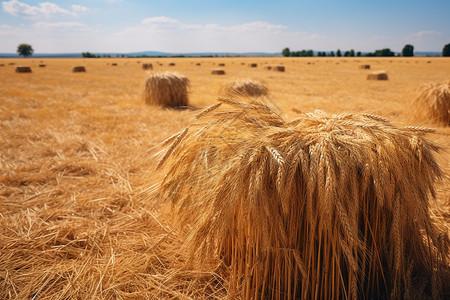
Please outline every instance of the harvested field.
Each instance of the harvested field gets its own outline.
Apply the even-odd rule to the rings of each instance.
[[[213,114],[236,119],[226,130],[197,145],[197,149],[210,149],[209,155],[192,157],[191,161],[214,162],[211,158],[231,161],[221,171],[236,176],[234,163],[245,158],[246,151],[255,143],[265,143],[276,135],[286,141],[266,153],[268,174],[278,174],[277,152],[292,165],[284,151],[293,135],[282,127],[297,118],[313,132],[323,132],[323,140],[330,134],[332,149],[341,143],[335,157],[341,157],[344,152],[357,157],[365,148],[364,139],[354,149],[335,137],[354,131],[340,120],[323,122],[316,109],[322,110],[325,116],[355,114],[368,119],[360,134],[379,128],[394,126],[403,143],[416,146],[420,159],[404,165],[407,171],[420,161],[429,165],[431,153],[442,169],[444,176],[435,182],[436,198],[428,196],[428,202],[423,202],[418,226],[402,234],[412,218],[397,217],[411,215],[411,202],[385,202],[373,217],[385,215],[393,233],[400,229],[400,242],[395,241],[396,234],[383,239],[381,228],[376,230],[380,245],[391,245],[381,265],[392,263],[393,277],[379,280],[379,285],[399,286],[392,295],[406,299],[407,283],[412,283],[411,298],[428,298],[439,292],[439,281],[443,300],[450,293],[446,274],[429,272],[415,277],[417,268],[427,270],[439,260],[416,259],[410,269],[404,259],[432,253],[415,235],[425,223],[438,233],[430,243],[442,246],[450,231],[450,127],[429,123],[435,132],[429,132],[418,122],[410,120],[410,95],[417,87],[430,82],[446,82],[450,73],[450,60],[443,58],[345,58],[312,58],[253,57],[223,58],[202,58],[202,66],[191,67],[199,60],[194,58],[169,58],[147,59],[162,72],[169,69],[185,75],[191,83],[188,104],[197,110],[168,110],[158,106],[148,106],[141,101],[147,75],[135,59],[45,59],[48,68],[37,68],[27,76],[15,73],[11,61],[17,65],[31,64],[29,59],[0,59],[0,89],[0,137],[3,143],[0,152],[0,299],[250,299],[258,286],[268,286],[254,277],[240,286],[239,252],[230,252],[229,259],[216,252],[199,260],[199,252],[211,253],[218,249],[199,247],[194,260],[186,248],[193,241],[191,233],[200,234],[197,226],[192,233],[184,226],[183,208],[167,203],[184,192],[159,198],[153,196],[167,169],[156,170],[159,160],[174,141],[181,145],[174,152],[183,150],[182,143],[192,138]],[[270,99],[266,103],[273,112],[274,122],[266,139],[259,139],[260,126],[232,135],[239,124],[247,124],[246,107],[211,107],[208,115],[195,119],[201,110],[217,103],[218,91],[232,78],[257,78],[270,86]],[[352,258],[360,254],[361,236],[351,239],[352,221],[345,227],[345,213],[319,228],[338,228],[346,243],[338,244],[341,270],[354,265]],[[328,249],[323,245],[337,241],[324,239],[328,233],[324,231],[321,247],[312,239],[312,248],[301,248],[299,257],[293,249],[286,248],[285,262],[269,272],[275,276],[295,279],[278,283],[270,275],[262,276],[288,292],[295,286],[283,286],[287,282],[297,282],[297,290],[302,286],[301,269],[282,274],[295,259],[314,256],[303,256],[305,249]],[[367,282],[376,277],[377,264],[367,259],[365,283],[355,287],[362,293],[388,293]],[[391,78],[386,81],[367,80],[358,67],[366,63],[376,70],[385,70]],[[354,288],[354,273],[342,271],[343,281],[333,283],[350,297]],[[194,164],[190,170],[179,167],[173,175],[188,171],[191,176],[189,189],[198,193],[205,186],[192,181],[202,172]],[[213,155],[226,143],[238,145],[241,137],[253,133],[248,145],[231,149],[230,154]],[[399,167],[393,173],[397,184],[420,180]],[[249,63],[287,66],[288,72],[268,72],[261,68],[248,68]],[[390,199],[389,180],[371,183],[380,185],[378,198]],[[227,76],[210,76],[212,63],[227,65]],[[82,76],[69,72],[73,65],[84,65],[88,71]],[[272,225],[280,218],[275,212],[266,216]],[[420,196],[420,186],[415,184],[411,198]],[[242,186],[257,174],[251,173],[238,183]],[[224,187],[224,192],[230,203],[235,203],[231,194],[225,193],[233,188]],[[285,188],[292,196],[303,187]],[[262,166],[263,156],[255,156],[255,166]],[[120,62],[116,68],[106,68],[106,63]],[[276,183],[265,182],[265,187],[278,189]],[[344,211],[352,216],[347,220],[357,220],[346,205]],[[211,243],[211,236],[205,233],[204,245]],[[441,145],[442,150],[436,155],[433,144]],[[380,145],[388,145],[390,139],[380,138]],[[315,267],[321,262],[312,260],[305,263]],[[322,275],[315,280],[320,284],[328,277]],[[269,289],[264,296],[269,298],[276,291]],[[371,164],[373,172],[386,171]],[[450,266],[449,256],[439,258]],[[262,230],[258,241],[266,241]],[[324,283],[323,296],[330,292]],[[249,218],[236,225],[244,227]],[[281,207],[280,212],[290,211],[289,207]],[[329,211],[339,213],[337,205]],[[427,220],[426,206],[432,218]],[[407,189],[399,188],[400,193],[408,193]],[[212,196],[206,188],[203,195]],[[303,293],[316,293],[309,289]]]

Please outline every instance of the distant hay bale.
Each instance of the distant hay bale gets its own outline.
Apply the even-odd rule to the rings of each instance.
[[[250,63],[247,65],[251,68],[256,68],[257,67],[257,63]]]
[[[146,104],[172,108],[186,106],[188,105],[188,90],[190,83],[187,77],[174,72],[165,72],[163,73],[155,73],[149,76],[146,81],[143,98]]]
[[[12,63],[8,63],[8,65],[15,65],[15,63],[11,62]]]
[[[225,95],[229,96],[233,96],[237,95],[254,98],[268,95],[268,89],[266,85],[258,81],[253,80],[249,79],[244,80],[237,80],[229,83],[225,86],[224,91]]]
[[[264,66],[265,71],[266,70],[269,70],[281,72],[285,72],[285,67],[281,65],[268,65]]]
[[[227,74],[225,72],[225,70],[221,69],[212,69],[211,72],[212,75],[223,75]]]
[[[370,69],[371,66],[367,64],[363,64],[365,65],[360,65],[360,67],[358,68],[363,69]]]
[[[297,119],[286,121],[268,107],[255,101],[243,102],[221,98],[220,102],[202,111],[197,117],[197,122],[163,142],[166,148],[157,167],[162,170],[161,182],[154,188],[160,200],[172,203],[186,242],[182,251],[191,253],[193,260],[201,264],[219,259],[230,269],[229,293],[240,299],[402,299],[414,294],[417,299],[438,298],[444,279],[444,264],[448,256],[448,237],[433,227],[429,212],[429,203],[435,192],[435,183],[443,174],[432,153],[439,149],[426,139],[422,129],[396,127],[381,117],[365,114],[346,114],[330,115],[320,112],[301,114]]]
[[[169,63],[169,66],[175,66],[175,63]]]
[[[72,72],[74,73],[81,72],[86,72],[86,68],[83,66],[73,66],[72,68]]]
[[[111,66],[117,66],[117,63],[112,63]]]
[[[42,67],[46,67],[46,65],[44,64],[39,64],[39,67],[44,68]]]
[[[225,66],[225,63],[219,63],[218,66],[223,66],[221,67]]]
[[[4,64],[0,64],[0,67],[6,66]]]
[[[200,63],[196,63],[196,66],[200,66],[202,64]]]
[[[378,72],[373,72],[368,74],[367,76],[367,80],[388,80],[388,76],[386,72],[384,71],[376,71]]]
[[[446,126],[450,126],[450,81],[439,83],[430,83],[425,85],[420,89],[418,94],[415,99],[414,99],[410,108],[411,114],[416,120],[426,121]]]
[[[28,66],[16,66],[15,71],[17,73],[32,73],[32,71],[30,67]]]
[[[142,64],[142,69],[145,70],[151,70],[153,69],[153,65],[150,63],[146,63]]]

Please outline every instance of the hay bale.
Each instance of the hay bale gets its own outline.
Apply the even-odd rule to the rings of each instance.
[[[366,64],[362,65],[361,64],[359,68],[362,69],[370,69],[370,65]]]
[[[180,107],[188,105],[188,90],[190,83],[187,77],[177,73],[171,72],[166,72],[162,73],[155,73],[149,76],[146,81],[143,98],[145,103],[151,105],[155,105],[165,107]]]
[[[231,82],[226,85],[224,89],[224,94],[232,97],[238,95],[248,97],[252,97],[254,98],[268,95],[268,89],[266,85],[258,81],[247,79],[245,80],[239,80]]]
[[[86,72],[86,68],[83,66],[73,66],[72,68],[72,72],[74,73],[81,72]]]
[[[367,76],[367,80],[388,80],[388,76],[386,72],[384,71],[376,71],[378,72],[373,72],[368,74]]]
[[[169,63],[169,66],[175,66],[175,63]]]
[[[30,67],[28,66],[16,66],[15,71],[17,73],[32,73],[32,71]]]
[[[211,72],[212,75],[223,75],[227,74],[225,72],[225,70],[221,69],[212,69]]]
[[[4,64],[0,64],[0,67],[4,67],[5,65]]]
[[[428,207],[435,190],[435,183],[443,175],[432,153],[438,149],[423,136],[425,131],[415,128],[399,128],[380,117],[364,114],[346,114],[330,115],[320,112],[303,114],[288,123],[268,107],[253,101],[249,103],[219,98],[221,102],[206,109],[197,116],[198,121],[165,141],[166,148],[158,166],[162,171],[161,181],[156,187],[157,196],[173,204],[186,242],[182,251],[190,252],[194,261],[204,264],[220,259],[230,269],[229,293],[241,299],[384,299],[388,298],[399,299],[414,295],[421,299],[427,296],[438,297],[443,265],[448,257],[448,238],[445,234],[439,235],[431,223]]]
[[[42,67],[46,67],[46,65],[44,64],[39,64],[39,67],[44,68]]]
[[[142,69],[145,70],[151,70],[153,69],[153,65],[150,63],[146,63],[142,64]]]
[[[226,65],[223,63],[219,63],[218,66],[222,66],[222,67]]]
[[[429,122],[446,126],[450,126],[450,81],[439,83],[430,83],[422,86],[410,107],[411,115],[417,120]]]
[[[202,64],[200,63],[196,63],[196,66],[200,66]]]
[[[264,66],[265,71],[266,70],[269,70],[281,72],[285,72],[285,67],[281,65],[268,65]]]
[[[117,63],[112,63],[111,66],[117,66]]]
[[[257,63],[250,63],[247,65],[251,68],[256,68],[257,67]]]
[[[15,65],[15,63],[11,62],[12,63],[8,63],[8,65]]]

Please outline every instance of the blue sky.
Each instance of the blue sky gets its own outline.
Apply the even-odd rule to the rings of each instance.
[[[55,1],[5,0],[1,2],[0,21],[0,52],[14,53],[19,43],[30,43],[37,53],[84,52],[121,52],[154,51],[177,52],[279,52],[287,46],[292,50],[312,49],[320,51],[340,50],[372,51],[382,48],[390,48],[394,51],[400,51],[405,44],[413,44],[416,51],[441,51],[444,45],[450,43],[450,0],[382,0],[372,1],[341,0],[301,1],[281,0],[277,1],[213,0],[206,1],[170,0],[159,1],[119,0],[69,0]]]

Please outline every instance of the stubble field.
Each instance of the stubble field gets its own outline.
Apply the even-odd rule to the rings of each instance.
[[[169,207],[158,205],[148,191],[160,175],[155,169],[159,159],[155,156],[160,142],[189,125],[200,110],[215,103],[224,85],[232,80],[252,79],[264,82],[269,90],[268,104],[288,121],[298,115],[292,109],[308,112],[322,110],[328,113],[352,112],[378,115],[400,126],[424,126],[437,129],[427,137],[444,148],[436,157],[447,176],[437,185],[437,199],[432,204],[432,213],[437,226],[448,235],[450,226],[450,128],[410,118],[409,105],[423,83],[449,81],[450,60],[443,58],[260,58],[240,58],[38,59],[0,59],[0,124],[0,299],[92,299],[219,298],[231,297],[227,290],[227,268],[219,261],[200,269],[189,266],[189,255],[178,251],[184,240],[184,230],[178,227]],[[169,110],[145,105],[142,100],[143,87],[150,72],[175,71],[187,76],[191,83],[189,97],[191,108],[183,110]],[[390,78],[386,81],[366,80],[366,74],[378,70],[385,70]],[[283,64],[286,72],[269,71],[262,67],[266,64]],[[33,69],[31,74],[14,73],[16,65],[28,65]],[[71,66],[85,65],[87,73],[71,73]],[[213,68],[225,69],[226,75],[210,75]],[[153,63],[153,71],[142,71],[142,63]],[[361,64],[370,64],[371,70],[359,69]],[[257,68],[249,68],[248,63],[258,63]]]

